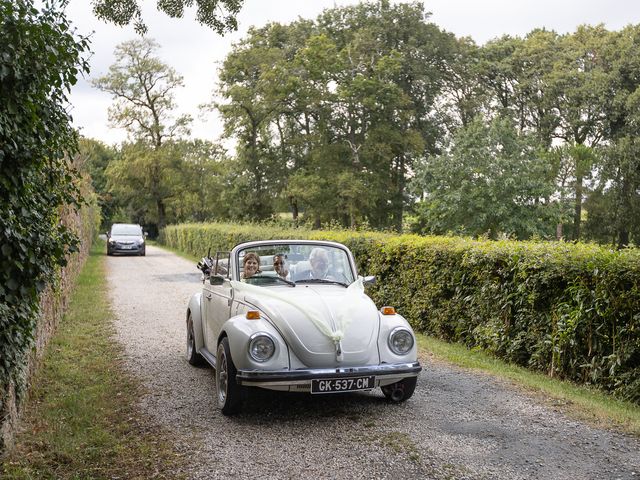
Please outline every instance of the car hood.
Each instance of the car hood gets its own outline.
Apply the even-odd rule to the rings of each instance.
[[[144,240],[143,236],[137,235],[111,235],[108,240],[111,240],[119,242],[139,242]]]
[[[376,307],[369,297],[364,294],[361,278],[348,288],[336,285],[299,285],[294,288],[288,287],[259,287],[239,282],[238,294],[244,297],[246,302],[254,305],[271,320],[300,361],[312,368],[324,368],[336,366],[353,366],[366,365],[378,361],[377,340],[379,328],[379,315]]]

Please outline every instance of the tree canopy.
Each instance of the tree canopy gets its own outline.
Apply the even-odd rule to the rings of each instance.
[[[233,155],[217,154],[216,183],[221,200],[216,207],[182,214],[204,218],[215,213],[232,219],[264,220],[289,211],[294,219],[318,226],[332,222],[347,227],[365,226],[431,233],[453,232],[469,235],[586,239],[624,246],[638,241],[640,181],[636,163],[640,74],[640,27],[631,25],[616,33],[599,26],[584,25],[565,35],[539,28],[522,37],[505,35],[480,46],[468,38],[456,38],[431,22],[421,2],[397,3],[382,0],[326,10],[315,19],[300,19],[286,25],[275,23],[253,29],[233,47],[219,69],[219,85],[208,108],[218,110],[224,124],[224,140],[234,142]],[[188,121],[163,114],[173,111],[170,95],[157,122],[146,101],[130,102],[146,89],[124,91],[141,82],[131,65],[113,70],[97,83],[122,99],[112,110],[112,121],[128,128],[135,143],[146,142],[153,148],[171,139]],[[139,63],[173,81],[171,89],[180,87],[179,76],[167,66],[154,64],[153,43],[138,43]],[[118,52],[120,64],[127,56],[123,45]],[[140,106],[147,117],[132,114]]]
[[[126,41],[116,47],[116,62],[111,66],[107,75],[94,80],[94,85],[112,95],[116,101],[109,111],[109,117],[114,125],[124,127],[128,132],[133,143],[133,149],[123,149],[123,155],[118,162],[114,162],[113,172],[122,171],[119,180],[124,183],[114,183],[114,188],[121,193],[128,191],[144,192],[148,198],[155,206],[154,222],[161,228],[166,222],[166,200],[170,194],[167,186],[172,169],[172,156],[169,148],[164,148],[167,141],[174,140],[187,133],[191,117],[187,115],[174,116],[176,106],[174,100],[175,90],[183,85],[183,79],[172,68],[162,62],[154,55],[159,46],[155,41],[147,38]],[[118,178],[118,174],[114,172],[114,178]]]
[[[245,0],[157,0],[157,9],[174,18],[183,18],[185,8],[196,7],[196,19],[199,23],[208,27],[221,34],[237,30],[236,18]],[[100,19],[122,26],[128,25],[133,22],[136,32],[142,35],[146,34],[148,29],[142,15],[142,11],[140,6],[141,0],[92,0],[94,14]]]

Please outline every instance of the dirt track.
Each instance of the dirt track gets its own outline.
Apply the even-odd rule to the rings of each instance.
[[[119,339],[125,347],[128,366],[149,392],[139,403],[148,418],[173,433],[177,447],[189,455],[189,478],[309,478],[361,478],[640,479],[640,440],[581,424],[494,379],[423,359],[423,370],[414,397],[402,405],[389,405],[380,392],[320,397],[303,394],[277,394],[259,390],[240,415],[232,418],[223,417],[214,406],[215,389],[212,369],[191,367],[185,360],[185,312],[189,297],[201,287],[195,264],[155,247],[147,246],[147,257],[111,257],[107,258],[109,287]]]

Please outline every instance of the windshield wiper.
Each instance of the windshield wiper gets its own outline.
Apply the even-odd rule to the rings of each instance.
[[[254,275],[250,277],[247,278],[250,279],[254,278],[269,279],[276,279],[284,282],[294,287],[296,286],[296,283],[288,280],[284,278],[278,276],[262,275]]]
[[[348,288],[348,284],[336,280],[320,279],[301,279],[303,280],[299,280],[295,283],[301,284],[299,283],[316,283],[331,284],[335,284],[340,285]]]
[[[296,283],[292,281],[286,279],[278,276],[274,277],[294,287],[296,286]]]

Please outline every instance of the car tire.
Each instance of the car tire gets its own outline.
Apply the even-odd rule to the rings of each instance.
[[[139,255],[142,256],[146,256],[146,249],[143,249],[140,253]]]
[[[204,364],[204,358],[198,353],[196,349],[193,322],[192,317],[190,312],[187,319],[187,349],[186,356],[188,363],[194,366],[200,366]]]
[[[381,389],[385,397],[390,401],[394,403],[399,403],[408,400],[413,394],[415,390],[417,382],[417,377],[409,377],[389,385],[381,387]]]
[[[217,351],[215,381],[216,381],[217,402],[219,407],[224,415],[232,415],[236,413],[240,410],[242,399],[242,387],[237,384],[236,379],[237,370],[231,358],[229,344],[227,337],[224,337],[220,343]]]
[[[113,254],[108,248],[107,252],[107,256],[112,256]]]

